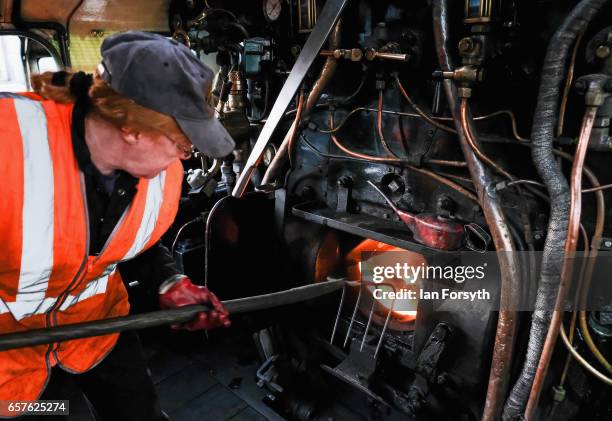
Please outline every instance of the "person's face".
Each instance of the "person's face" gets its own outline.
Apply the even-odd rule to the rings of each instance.
[[[191,147],[188,142],[184,139],[179,140],[173,139],[161,131],[135,131],[128,129],[121,129],[122,137],[127,146],[124,150],[123,162],[122,169],[135,177],[151,179],[164,170],[176,159],[188,159],[191,155]]]

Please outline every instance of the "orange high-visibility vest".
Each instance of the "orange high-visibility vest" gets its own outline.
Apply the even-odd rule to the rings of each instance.
[[[126,315],[129,311],[127,293],[116,266],[120,262],[131,259],[158,241],[173,222],[178,207],[183,173],[179,159],[152,180],[139,179],[135,196],[98,256],[89,256],[87,203],[84,180],[74,156],[71,137],[72,104],[61,104],[45,100],[33,94],[22,95],[1,93],[0,98],[0,252],[0,333],[6,333]],[[81,373],[100,363],[117,342],[118,334],[102,336],[0,352],[0,400],[35,400],[40,396],[48,380],[51,367],[57,365],[70,372]]]

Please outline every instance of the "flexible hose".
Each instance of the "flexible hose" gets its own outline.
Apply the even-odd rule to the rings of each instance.
[[[551,310],[555,304],[560,277],[568,224],[570,199],[568,183],[554,158],[553,145],[562,84],[565,77],[570,48],[584,29],[607,0],[582,0],[570,13],[550,41],[543,66],[540,86],[532,131],[532,157],[540,177],[546,184],[551,202],[549,225],[544,247],[536,300],[525,360],[521,373],[506,402],[503,414],[503,420],[513,420],[520,416],[529,396],[551,318]]]

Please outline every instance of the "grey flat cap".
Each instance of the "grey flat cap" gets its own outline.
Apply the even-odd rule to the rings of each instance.
[[[210,89],[214,73],[195,57],[188,48],[176,41],[157,34],[133,31],[113,35],[105,39],[101,47],[102,63],[102,77],[113,89],[142,106],[173,117],[194,146],[204,154],[216,158],[227,156],[234,149],[235,143],[224,127],[214,116],[214,111],[207,103],[206,96]]]

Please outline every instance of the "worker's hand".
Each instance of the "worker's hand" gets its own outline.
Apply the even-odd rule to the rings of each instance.
[[[229,313],[217,297],[205,287],[193,284],[189,278],[185,277],[171,284],[163,286],[159,295],[159,300],[161,308],[168,309],[197,304],[203,304],[211,307],[211,311],[199,313],[195,319],[189,322],[176,326],[172,327],[176,329],[183,329],[191,331],[221,327],[229,327],[231,323],[228,317]]]

